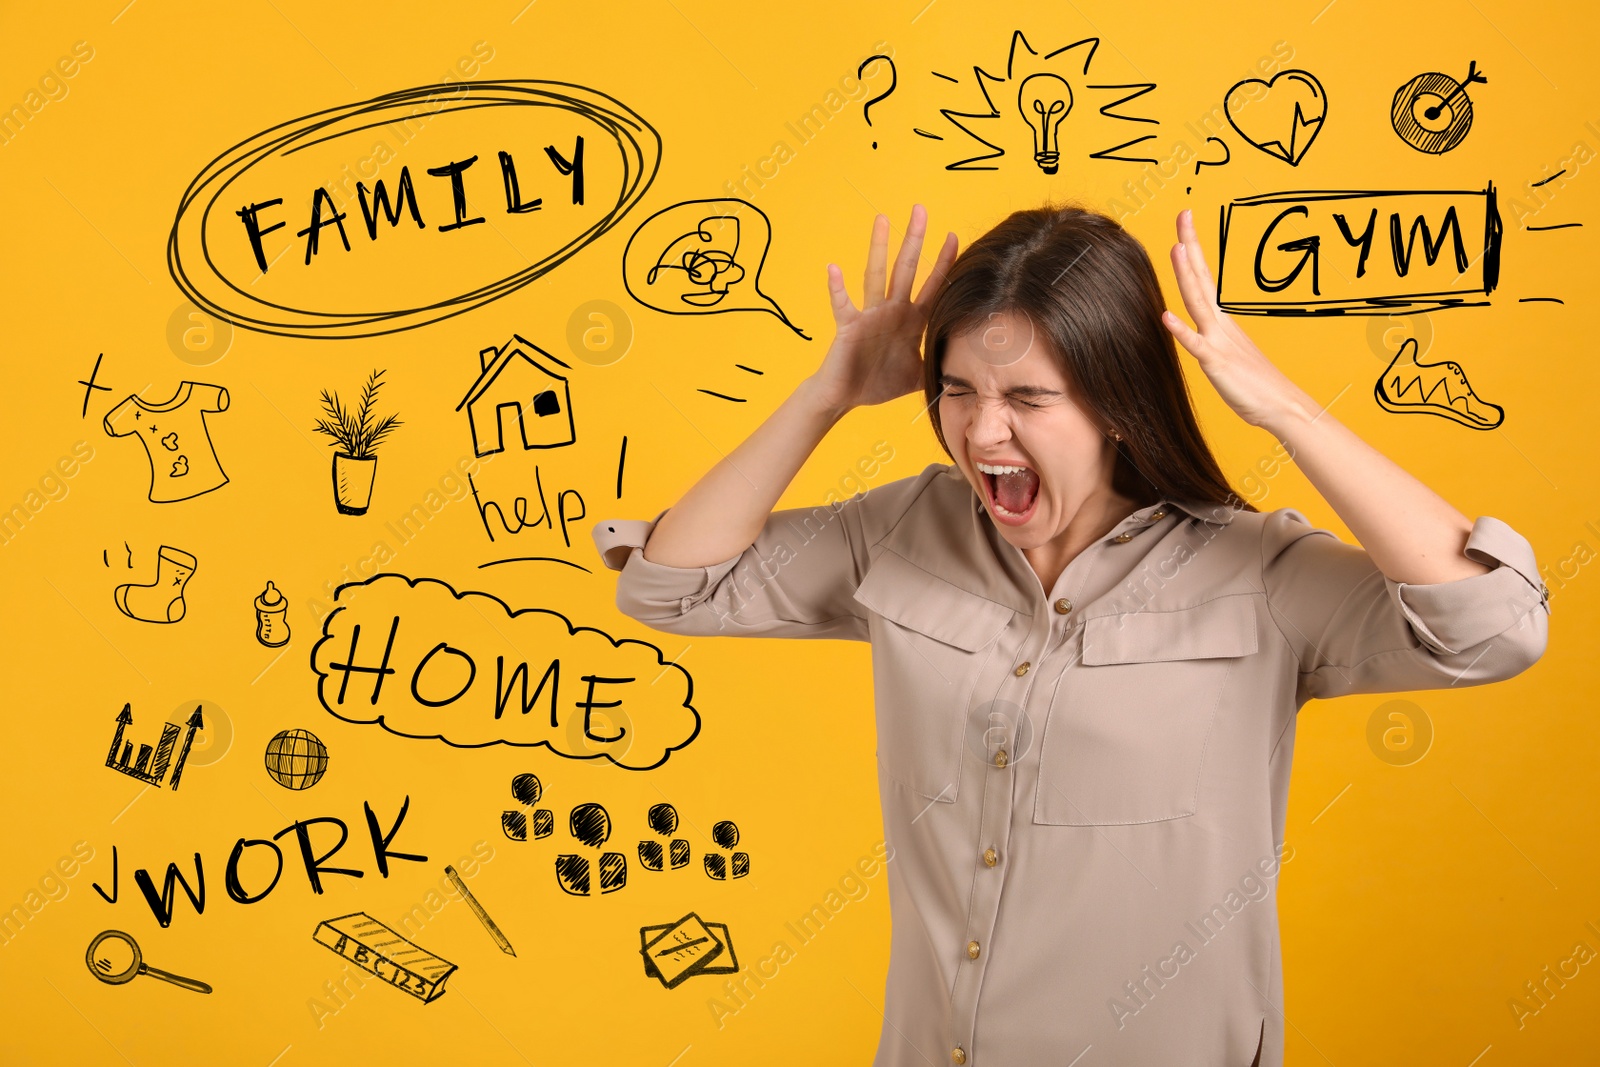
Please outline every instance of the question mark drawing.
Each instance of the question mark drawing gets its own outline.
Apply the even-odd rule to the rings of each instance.
[[[1206,138],[1208,142],[1215,141],[1223,147],[1224,153],[1222,159],[1215,161],[1196,160],[1194,174],[1197,175],[1201,166],[1223,166],[1231,160],[1231,153],[1226,142],[1219,138],[1213,136]],[[1192,187],[1186,187],[1186,193],[1192,191]]]
[[[868,65],[877,60],[883,60],[889,64],[891,75],[891,82],[888,88],[882,93],[866,101],[863,107],[863,116],[869,126],[871,125],[870,113],[870,106],[886,98],[893,92],[897,82],[897,74],[894,62],[891,57],[884,55],[875,55],[865,59],[858,69],[858,80]],[[878,146],[877,141],[873,140],[872,145],[875,150]]]

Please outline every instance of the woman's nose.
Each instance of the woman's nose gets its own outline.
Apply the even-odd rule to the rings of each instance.
[[[976,406],[969,429],[969,437],[974,444],[987,446],[1006,441],[1011,435],[1005,402],[980,402]]]

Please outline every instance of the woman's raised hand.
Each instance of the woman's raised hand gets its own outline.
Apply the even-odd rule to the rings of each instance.
[[[1192,355],[1226,403],[1247,423],[1266,428],[1286,412],[1318,406],[1273,363],[1219,305],[1215,296],[1216,287],[1199,242],[1190,210],[1184,209],[1177,217],[1178,242],[1171,251],[1173,269],[1184,304],[1195,325],[1191,328],[1170,310],[1163,312],[1162,322],[1184,348]]]
[[[931,271],[914,300],[911,295],[926,230],[926,210],[919,204],[914,205],[904,241],[890,275],[888,268],[889,217],[879,214],[874,221],[864,280],[864,305],[858,309],[850,299],[838,264],[828,264],[830,298],[837,326],[836,336],[824,360],[812,378],[822,400],[830,408],[842,413],[855,407],[883,403],[918,389],[922,381],[922,337],[931,306],[956,256],[957,237],[949,232]]]

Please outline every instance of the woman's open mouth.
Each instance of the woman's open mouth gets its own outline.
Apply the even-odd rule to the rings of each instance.
[[[1037,503],[1040,481],[1036,472],[1026,466],[1006,464],[975,463],[984,487],[990,512],[997,519],[1009,525],[1023,525],[1031,517]]]

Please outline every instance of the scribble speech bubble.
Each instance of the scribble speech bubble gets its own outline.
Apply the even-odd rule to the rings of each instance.
[[[404,738],[437,739],[455,747],[546,746],[559,755],[576,759],[604,758],[627,770],[652,770],[698,735],[701,719],[690,703],[693,685],[689,672],[663,658],[660,648],[641,640],[612,637],[593,627],[574,626],[558,612],[537,607],[514,610],[491,594],[458,591],[436,579],[381,574],[365,581],[340,586],[311,657],[322,707],[345,722],[377,725]]]
[[[627,291],[643,305],[672,314],[711,314],[738,311],[770,312],[806,340],[812,339],[789,320],[777,303],[760,289],[759,278],[771,240],[771,221],[758,207],[740,198],[719,198],[686,201],[668,207],[647,218],[633,233],[624,252],[623,275]]]

